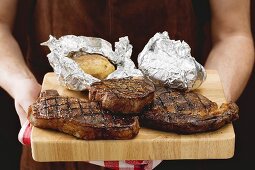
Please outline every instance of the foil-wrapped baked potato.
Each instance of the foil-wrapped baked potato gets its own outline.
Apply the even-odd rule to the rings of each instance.
[[[115,71],[115,67],[114,66],[108,59],[103,56],[99,54],[88,54],[78,53],[73,55],[69,58],[72,58],[79,66],[85,73],[92,75],[92,76],[101,80],[105,79],[106,77],[114,71]]]

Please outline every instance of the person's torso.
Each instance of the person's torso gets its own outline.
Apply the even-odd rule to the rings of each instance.
[[[144,46],[151,37],[157,32],[168,31],[170,38],[177,40],[184,40],[191,46],[193,55],[195,55],[195,49],[197,49],[196,36],[196,20],[192,2],[192,0],[120,0],[48,0],[38,0],[33,2],[29,10],[32,12],[27,14],[28,24],[27,28],[24,28],[28,34],[23,34],[28,36],[25,38],[27,45],[23,48],[26,48],[25,56],[31,68],[41,81],[43,75],[46,72],[51,70],[46,56],[49,51],[46,47],[40,46],[40,43],[48,40],[50,34],[58,38],[66,34],[100,37],[112,43],[113,43],[123,36],[128,36],[133,48],[132,60],[136,63],[139,52],[141,52]]]

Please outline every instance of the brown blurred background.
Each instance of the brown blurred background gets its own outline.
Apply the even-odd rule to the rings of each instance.
[[[255,69],[253,69],[253,72],[247,87],[237,102],[240,108],[240,119],[234,123],[234,126],[236,134],[236,143],[235,154],[233,158],[226,160],[202,160],[170,161],[166,161],[160,165],[156,168],[157,170],[164,169],[228,169],[236,169],[241,165],[247,167],[250,161],[248,160],[255,160],[254,156],[255,150],[255,137],[254,139],[253,134],[255,115],[255,111],[253,110],[253,106],[255,99]],[[20,128],[18,118],[16,112],[14,108],[14,104],[10,105],[13,101],[4,91],[0,89],[0,112],[3,116],[5,113],[4,120],[2,115],[0,126],[0,144],[1,148],[0,155],[0,170],[4,167],[9,167],[6,169],[13,169],[11,170],[19,169],[19,162],[21,151],[21,146],[17,139],[17,135]],[[255,2],[252,0],[251,15],[252,26],[253,36],[255,39]],[[210,47],[210,43],[208,43],[206,47]],[[251,164],[252,165],[248,167],[253,167],[255,165]]]

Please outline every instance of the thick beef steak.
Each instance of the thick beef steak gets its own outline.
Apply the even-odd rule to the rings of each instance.
[[[102,110],[100,104],[97,102],[91,102],[83,100],[77,98],[60,96],[55,90],[49,90],[41,93],[40,97],[38,99],[34,104],[30,106],[29,111],[29,119],[32,125],[36,126],[36,127],[53,129],[84,139],[129,139],[134,138],[138,134],[139,130],[139,126],[138,117],[119,117],[108,113]]]
[[[155,88],[152,82],[146,79],[140,78],[134,78],[128,77],[130,78],[114,79],[104,80],[99,82],[93,83],[91,86],[89,94],[89,99],[92,101],[98,101],[102,103],[103,108],[112,112],[117,113],[129,114],[140,113],[146,105],[148,105],[153,101]]]
[[[239,110],[237,105],[235,103],[231,103],[223,104],[218,108],[217,104],[211,101],[205,97],[197,93],[193,92],[182,92],[175,90],[162,87],[157,87],[153,103],[151,106],[146,108],[141,116],[141,121],[143,125],[148,127],[165,131],[171,131],[179,133],[194,133],[199,132],[210,131],[218,129],[226,124],[239,118],[238,113]]]

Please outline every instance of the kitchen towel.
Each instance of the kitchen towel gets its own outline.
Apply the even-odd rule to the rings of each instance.
[[[89,163],[105,167],[116,170],[151,170],[155,168],[156,166],[160,164],[162,160],[123,160],[119,161],[88,161]],[[18,135],[18,140],[24,145],[31,145],[31,137],[32,125],[30,124],[28,120],[23,124],[23,125]]]

